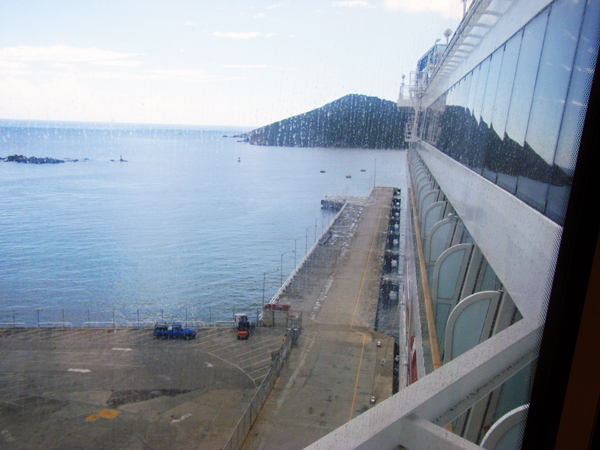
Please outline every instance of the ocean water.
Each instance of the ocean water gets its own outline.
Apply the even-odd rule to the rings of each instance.
[[[60,123],[20,123],[0,121],[0,156],[17,155],[79,159],[74,163],[34,165],[0,161],[0,309],[21,317],[30,316],[37,310],[90,310],[132,310],[157,311],[162,309],[247,310],[260,307],[264,295],[268,301],[334,215],[320,209],[320,200],[329,194],[367,197],[373,185],[402,187],[406,180],[404,151],[378,150],[262,147],[249,145],[229,136],[244,130]]]

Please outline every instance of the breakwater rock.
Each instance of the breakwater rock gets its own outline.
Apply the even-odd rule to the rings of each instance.
[[[6,162],[13,162],[31,164],[52,164],[63,163],[66,161],[47,157],[27,157],[22,155],[18,155],[14,155],[8,156],[3,160]]]

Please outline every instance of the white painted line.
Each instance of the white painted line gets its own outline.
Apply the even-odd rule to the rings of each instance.
[[[71,368],[67,370],[70,372],[85,373],[87,373],[92,372],[88,369],[75,369]]]
[[[129,348],[128,348],[112,348],[113,351],[121,351],[128,352],[133,350]]]
[[[182,421],[192,416],[192,414],[186,414],[177,419],[172,419],[171,423],[177,423]]]

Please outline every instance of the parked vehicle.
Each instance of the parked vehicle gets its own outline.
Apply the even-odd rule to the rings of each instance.
[[[167,339],[170,338],[184,338],[187,340],[191,339],[195,339],[197,334],[195,329],[191,328],[187,328],[183,326],[183,324],[179,322],[176,322],[172,325],[168,325],[164,323],[157,323],[154,328],[154,336],[157,338]]]
[[[236,314],[236,322],[238,323],[237,328],[237,336],[238,340],[243,339],[247,340],[249,337],[250,323],[247,316],[243,314]]]

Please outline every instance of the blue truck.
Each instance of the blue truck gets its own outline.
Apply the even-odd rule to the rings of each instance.
[[[168,325],[164,323],[157,323],[154,328],[154,335],[157,339],[160,338],[164,339],[175,338],[183,338],[187,340],[196,338],[196,330],[192,328],[188,328],[184,327],[182,323],[176,322],[172,325]]]

